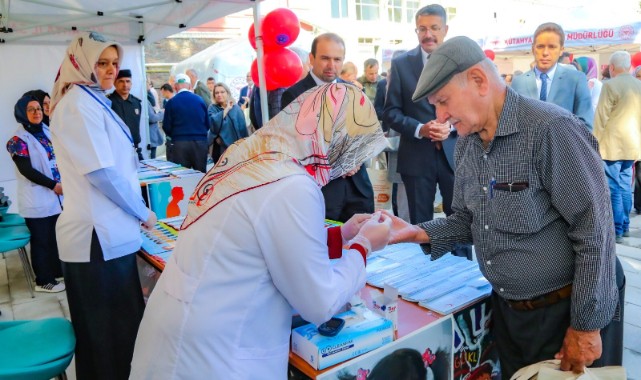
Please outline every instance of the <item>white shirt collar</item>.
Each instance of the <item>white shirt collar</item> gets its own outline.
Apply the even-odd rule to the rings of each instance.
[[[317,77],[311,70],[309,72],[316,83],[317,87],[318,86],[330,83],[336,83],[336,79],[330,82],[326,82]]]
[[[554,66],[547,71],[548,81],[552,81],[554,77],[558,64],[555,64]],[[540,75],[542,72],[536,67],[535,66],[534,70],[536,77],[536,79],[540,81]]]
[[[420,49],[422,57],[422,61],[424,64],[424,66],[427,62],[428,57],[429,59],[429,54],[422,49]]]

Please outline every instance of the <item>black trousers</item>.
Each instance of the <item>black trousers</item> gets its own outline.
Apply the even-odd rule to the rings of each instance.
[[[31,236],[30,242],[31,262],[36,278],[36,284],[41,286],[52,282],[58,277],[62,277],[62,268],[58,252],[55,227],[59,214],[41,218],[25,218],[26,224],[30,232]]]
[[[435,169],[425,173],[427,175],[418,177],[400,174],[406,189],[411,224],[416,224],[432,220],[434,216],[434,205],[437,183],[443,199],[443,208],[446,215],[452,214],[451,206],[453,197],[454,175],[442,149],[436,156]]]
[[[553,305],[530,311],[520,311],[511,309],[504,299],[493,292],[492,296],[493,308],[493,330],[501,364],[502,380],[509,380],[516,371],[523,367],[544,360],[552,359],[562,346],[565,333],[570,324],[570,318],[571,296]],[[618,311],[611,322],[600,331],[602,342],[602,357],[593,363],[593,367],[609,366],[622,364],[623,347],[623,326],[625,287],[625,278],[621,264],[617,258],[617,285],[619,289],[619,302]]]
[[[167,151],[166,154],[167,160],[181,165],[187,168],[191,168],[202,172],[206,172],[206,168],[208,148],[207,141],[203,140],[204,141],[167,141],[166,146]]]
[[[352,178],[349,177],[345,178],[338,178],[331,181],[321,189],[325,200],[326,214],[326,218],[337,221],[345,222],[355,214],[360,213],[374,213],[374,201],[373,196],[369,197],[362,194],[355,185]]]
[[[77,380],[113,380],[128,379],[137,331],[144,312],[144,302],[136,262],[135,253],[116,259],[105,261],[97,236],[94,230],[91,244],[90,263],[63,263],[68,302],[76,339],[75,358]]]
[[[453,213],[452,208],[454,178],[454,174],[447,160],[442,150],[437,156],[436,171],[428,176],[414,177],[416,176],[401,175],[407,194],[410,217],[410,223],[415,224],[433,220],[434,216],[434,205],[436,190],[436,185],[438,184],[443,201],[443,211],[448,216]],[[469,260],[473,260],[473,255],[471,245],[457,245],[452,251],[452,255],[465,257]]]

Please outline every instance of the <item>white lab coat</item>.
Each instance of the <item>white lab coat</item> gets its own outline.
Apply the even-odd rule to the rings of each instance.
[[[27,218],[42,218],[60,214],[62,210],[61,208],[62,196],[58,196],[53,190],[32,182],[22,175],[16,167],[16,175],[18,187],[19,211],[21,216]],[[14,134],[26,143],[29,151],[30,164],[33,168],[49,178],[53,179],[53,175],[51,170],[56,161],[49,161],[47,152],[37,138],[27,131],[21,125]],[[43,125],[43,130],[46,136],[51,139],[48,126]]]
[[[318,186],[308,175],[296,175],[237,195],[223,202],[186,229],[180,232],[174,252],[148,302],[137,338],[130,379],[190,379],[248,379],[286,379],[291,326],[292,306],[306,319],[317,324],[326,321],[360,289],[365,285],[365,268],[362,257],[357,251],[351,250],[332,265],[328,259],[327,234],[324,225],[324,198]]]
[[[73,86],[57,105],[53,114],[51,125],[52,139],[62,180],[65,196],[62,213],[57,222],[56,229],[60,259],[65,262],[89,262],[92,231],[95,229],[102,248],[105,260],[115,259],[137,251],[141,247],[140,224],[137,218],[127,213],[94,187],[86,178],[87,174],[102,168],[113,167],[128,180],[134,190],[140,193],[140,186],[137,177],[137,161],[128,130],[124,129],[112,116],[118,117],[77,85]]]

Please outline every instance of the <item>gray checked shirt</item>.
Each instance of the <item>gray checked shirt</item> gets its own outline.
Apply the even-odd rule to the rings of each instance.
[[[618,302],[618,291],[615,281],[615,259],[614,226],[608,188],[596,140],[579,119],[557,106],[523,97],[509,88],[494,139],[485,149],[477,133],[459,139],[455,153],[456,166],[452,215],[445,219],[437,219],[420,225],[432,239],[427,248],[435,260],[450,251],[455,243],[474,243],[481,270],[496,292],[505,299],[518,300],[531,299],[573,283],[571,315],[571,325],[578,330],[594,330],[606,326],[612,318]],[[518,191],[508,191],[510,183],[520,183]]]

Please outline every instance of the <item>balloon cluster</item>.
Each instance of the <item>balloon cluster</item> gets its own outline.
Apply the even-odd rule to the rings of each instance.
[[[261,21],[261,32],[264,52],[263,59],[265,70],[265,86],[259,82],[257,58],[251,64],[251,75],[254,82],[268,90],[272,90],[283,87],[288,87],[297,82],[302,72],[302,63],[297,54],[286,47],[296,40],[300,32],[300,24],[297,16],[290,9],[280,8],[269,12]],[[249,27],[248,39],[252,47],[256,49],[254,24]]]
[[[631,56],[631,63],[633,68],[635,68],[639,66],[641,66],[641,52],[638,52]]]

